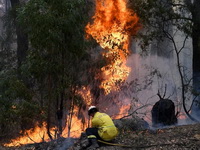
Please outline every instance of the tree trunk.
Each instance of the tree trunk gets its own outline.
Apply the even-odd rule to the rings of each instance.
[[[193,46],[193,84],[195,89],[199,94],[200,90],[200,59],[200,27],[200,0],[194,0],[192,12],[193,26],[192,32]],[[197,102],[198,107],[195,106],[197,105],[194,105],[196,110],[200,111],[199,107],[198,103],[199,105],[200,97],[199,99],[198,97]]]
[[[51,129],[51,114],[52,108],[51,110],[52,98],[52,82],[51,75],[48,75],[48,84],[47,82],[48,86],[48,102],[47,107],[48,105],[47,112],[47,133],[50,139],[52,140],[53,139],[50,131]]]
[[[18,63],[18,67],[20,67],[25,60],[27,55],[28,45],[28,36],[19,25],[16,26],[17,40],[17,47],[18,45],[17,50],[17,55]]]
[[[62,135],[62,131],[63,127],[62,127],[63,113],[63,107],[64,93],[62,92],[61,91],[60,104],[58,107],[57,113],[56,116],[57,114],[58,126],[58,132],[57,136],[60,137]],[[57,103],[59,103],[59,99],[58,97]]]
[[[22,27],[21,27],[17,21],[17,14],[16,7],[19,6],[20,2],[19,0],[10,0],[12,8],[15,14],[14,18],[14,22],[16,27],[17,41],[17,53],[18,69],[25,60],[27,55],[28,45],[28,36],[24,31]]]
[[[193,29],[192,35],[193,41],[193,51],[194,49],[193,56],[193,69],[194,73],[199,73],[200,71],[200,58],[199,60],[200,56],[200,27],[199,29],[200,25],[200,2],[199,0],[195,0],[193,6],[194,7],[193,10],[192,14],[193,18],[193,26],[194,24]]]

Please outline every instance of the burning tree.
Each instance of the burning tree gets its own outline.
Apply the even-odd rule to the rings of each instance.
[[[105,51],[102,54],[106,59],[109,64],[101,68],[101,73],[97,77],[103,78],[99,88],[105,89],[105,94],[109,93],[113,90],[117,91],[121,87],[117,86],[122,84],[120,83],[124,83],[130,72],[130,68],[126,66],[126,59],[130,54],[129,45],[130,47],[131,36],[134,36],[138,31],[140,27],[139,21],[138,17],[133,10],[127,8],[127,0],[110,0],[100,1],[96,0],[96,7],[95,14],[93,17],[93,22],[88,24],[86,27],[86,33],[91,36],[96,40]]]
[[[181,76],[182,94],[183,102],[185,102],[185,93],[191,80],[186,80],[183,67],[179,60],[181,52],[185,46],[186,37],[180,49],[178,48],[171,30],[171,25],[177,24],[177,30],[185,28],[178,23],[179,19],[173,22],[175,16],[182,17],[173,11],[171,3],[156,1],[140,1],[134,0],[134,2],[129,0],[103,0],[105,1],[96,0],[96,5],[94,15],[90,22],[80,14],[86,14],[89,12],[85,9],[85,5],[89,7],[90,2],[82,0],[76,1],[72,0],[68,1],[60,1],[30,0],[22,9],[18,9],[19,13],[18,19],[24,26],[29,36],[29,41],[31,45],[30,52],[27,59],[23,66],[22,71],[31,79],[30,83],[35,85],[30,88],[34,93],[34,99],[41,111],[38,114],[44,116],[37,127],[41,128],[46,127],[45,133],[39,138],[43,140],[53,139],[62,136],[72,136],[71,130],[84,129],[88,122],[86,115],[87,106],[94,104],[98,104],[99,100],[107,106],[105,110],[111,105],[115,103],[116,97],[111,94],[123,91],[125,93],[131,92],[130,96],[136,104],[134,106],[126,96],[120,104],[126,104],[126,107],[118,106],[116,110],[120,114],[125,112],[127,116],[128,110],[136,106],[142,108],[150,104],[136,103],[139,101],[133,93],[137,95],[142,89],[146,89],[153,84],[152,76],[156,75],[161,78],[159,71],[150,69],[150,74],[144,80],[145,86],[138,88],[140,84],[139,80],[130,78],[132,74],[137,73],[137,70],[127,65],[128,60],[131,56],[133,47],[131,45],[133,37],[138,36],[142,37],[141,44],[143,52],[153,39],[157,39],[161,43],[167,39],[171,41],[171,45],[175,51],[179,74]],[[87,39],[92,38],[100,45],[101,60],[105,60],[106,63],[101,64],[100,68],[93,66],[94,61],[85,49],[98,49],[89,47],[85,42],[84,35],[84,29],[87,35]],[[33,130],[27,130],[23,133],[31,134]],[[140,29],[145,35],[137,34]],[[162,52],[162,58],[166,58]],[[139,55],[135,60],[139,60]],[[106,100],[110,98],[112,102]],[[111,114],[115,110],[110,110]],[[30,139],[35,140],[29,136]],[[184,110],[189,113],[188,110]],[[186,22],[181,23],[186,24]]]
[[[87,45],[83,35],[86,22],[87,15],[83,16],[78,14],[87,14],[85,1],[60,1],[30,0],[22,6],[17,8],[15,13],[18,24],[28,34],[29,46],[28,55],[26,60],[18,70],[26,81],[20,80],[12,74],[16,68],[10,71],[12,73],[8,74],[7,68],[1,72],[2,74],[3,80],[8,82],[1,82],[1,99],[1,103],[8,102],[8,98],[10,103],[0,106],[3,111],[0,117],[3,120],[8,120],[14,124],[16,131],[9,129],[8,131],[15,135],[17,131],[21,137],[15,141],[11,141],[13,145],[24,144],[30,142],[36,142],[45,141],[57,138],[60,136],[65,136],[69,135],[72,124],[73,126],[76,118],[72,121],[72,116],[78,116],[79,109],[75,108],[81,106],[82,99],[76,95],[77,89],[82,82],[80,81],[80,77],[87,63],[88,56],[85,50]],[[20,122],[28,115],[29,125],[25,122]],[[16,118],[6,116],[7,112],[10,114],[16,115]],[[67,133],[62,133],[67,123]],[[4,124],[1,120],[1,128],[3,129]],[[11,79],[17,79],[14,83]],[[30,139],[24,141],[23,139]],[[24,93],[20,90],[23,89]],[[25,103],[27,105],[21,105]],[[7,105],[9,107],[3,107]],[[14,127],[10,125],[9,127]]]

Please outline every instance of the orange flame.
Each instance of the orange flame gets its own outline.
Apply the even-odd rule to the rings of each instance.
[[[101,69],[102,73],[103,81],[99,87],[104,89],[106,94],[110,93],[112,90],[115,91],[119,90],[119,85],[125,81],[129,74],[131,70],[130,68],[126,66],[126,59],[130,52],[128,50],[130,42],[131,35],[135,35],[139,28],[139,22],[138,24],[139,19],[135,13],[130,9],[129,10],[126,6],[127,0],[96,0],[96,11],[93,17],[93,24],[89,23],[86,27],[86,33],[94,38],[100,45],[104,49],[109,50],[102,55],[111,63]]]
[[[4,144],[4,146],[8,147],[24,145],[24,144],[39,143],[45,141],[50,141],[48,134],[47,135],[46,123],[43,123],[43,124],[40,128],[38,124],[34,129],[32,129],[25,131],[25,135],[22,136],[12,140],[10,141],[12,142]],[[78,111],[78,107],[75,107],[74,110],[74,116],[72,119],[71,125],[70,128],[70,132],[67,131],[69,131],[68,127],[65,128],[62,133],[62,137],[68,137],[69,134],[70,136],[71,137],[77,138],[81,135],[79,134],[85,129],[80,125],[82,124],[80,118],[79,120],[77,116]],[[54,127],[50,129],[50,134],[53,135],[57,135],[55,134],[58,130],[58,129]],[[53,137],[54,139],[57,137]]]
[[[15,139],[11,140],[11,142],[9,143],[4,144],[4,146],[8,147],[24,145],[25,144],[37,143],[45,141],[50,141],[49,137],[47,133],[46,123],[44,122],[42,125],[42,126],[37,125],[34,129],[27,130],[24,135]],[[74,114],[72,119],[71,121],[70,130],[69,130],[68,126],[64,129],[61,136],[66,138],[70,136],[71,137],[78,138],[83,130],[85,130],[85,126],[81,126],[82,122],[81,121],[78,117],[78,107],[75,106],[73,113]],[[59,130],[55,127],[52,127],[50,130],[50,134],[52,135],[55,140],[56,138],[56,132]]]
[[[125,116],[128,116],[128,110],[130,109],[130,105],[126,105],[122,107],[121,107],[119,111],[119,114],[114,117],[114,119],[119,119]]]
[[[130,53],[129,48],[131,36],[136,34],[140,27],[139,23],[139,19],[133,10],[126,8],[127,0],[96,0],[96,11],[93,17],[93,23],[89,23],[86,27],[86,31],[87,35],[92,37],[99,43],[102,48],[106,50],[102,55],[104,56],[109,63],[107,66],[101,68],[102,73],[100,77],[104,79],[99,87],[105,89],[105,94],[108,94],[112,91],[118,91],[120,87],[120,84],[124,82],[128,76],[131,70],[130,68],[126,66],[126,62],[127,58]],[[30,130],[26,131],[27,135],[14,140],[9,144],[5,144],[5,146],[17,146],[29,143],[39,142],[44,141],[49,141],[46,129],[46,125],[44,122],[43,127],[37,126],[34,130]],[[77,116],[78,108],[74,108],[74,113],[71,124],[70,137],[78,137],[83,129],[81,126],[81,120]],[[88,88],[84,87],[77,93],[82,95],[84,100],[87,105],[91,105],[92,101],[92,97],[90,93]],[[120,108],[120,114],[127,111],[130,107],[128,104],[127,106]],[[69,134],[67,126],[62,133],[62,137],[67,137]],[[57,128],[52,128],[51,131],[52,135],[56,132]],[[120,115],[115,118],[121,117]]]
[[[63,131],[62,134],[63,137],[72,137],[77,138],[79,137],[81,132],[84,130],[85,130],[85,126],[81,126],[82,124],[81,118],[80,120],[78,117],[78,108],[79,107],[75,106],[73,113],[72,121],[70,126],[70,131],[68,128],[67,126]],[[69,130],[70,132],[70,133],[69,135]],[[69,124],[68,125],[69,127]]]
[[[77,91],[77,94],[81,95],[83,99],[88,106],[90,106],[92,102],[92,96],[90,90],[90,88],[88,87],[83,86],[82,88]]]
[[[178,116],[178,119],[183,120],[185,120],[187,117],[185,113],[181,112],[180,112]]]
[[[32,129],[25,131],[25,133],[26,135],[10,141],[12,142],[10,143],[3,145],[8,147],[13,146],[18,146],[29,143],[36,143],[44,141],[49,141],[46,130],[46,122],[45,124],[44,122],[42,127],[37,126],[33,129]],[[53,132],[53,128],[52,131],[50,132]]]
[[[43,126],[35,125],[37,126],[33,129],[32,129],[25,131],[25,135],[22,136],[12,140],[10,141],[12,142],[4,144],[4,146],[8,147],[24,145],[25,144],[38,143],[44,141],[50,141],[49,137],[47,133],[46,123],[45,122],[41,125]],[[62,132],[62,137],[71,137],[78,138],[83,130],[85,130],[86,126],[84,124],[83,126],[82,120],[78,118],[78,110],[79,110],[77,106],[75,106],[73,111],[73,115],[70,126],[70,131],[69,128],[69,123]],[[84,100],[87,105],[91,105],[92,99],[92,97],[90,91],[88,87],[83,87],[76,93],[82,96]],[[58,129],[54,127],[50,129],[50,131],[51,135],[55,135],[56,136],[56,131],[57,133]],[[85,123],[88,121],[86,117],[85,118]],[[15,106],[11,106],[14,108],[15,108]],[[52,137],[55,138],[57,138],[56,137]]]

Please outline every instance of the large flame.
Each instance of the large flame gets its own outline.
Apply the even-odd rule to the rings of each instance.
[[[46,123],[45,122],[41,125],[43,126],[36,125],[36,127],[32,129],[27,130],[24,135],[10,141],[12,142],[4,144],[4,146],[8,147],[24,145],[24,144],[39,143],[45,141],[50,141],[50,139],[47,133]],[[72,119],[71,122],[70,127],[70,131],[67,125],[62,133],[62,137],[64,137],[66,138],[70,136],[71,137],[77,138],[81,135],[79,134],[85,129],[80,125],[82,124],[81,120],[77,117],[78,115],[78,107],[75,107],[73,113],[74,114]],[[50,133],[53,137],[53,139],[56,139],[56,133],[58,130],[57,128],[53,127],[50,129]]]
[[[132,10],[127,8],[126,3],[127,5],[127,0],[96,0],[96,9],[95,14],[93,17],[93,22],[88,24],[86,27],[86,33],[94,38],[100,45],[103,49],[108,50],[102,54],[110,63],[106,66],[101,68],[102,73],[101,78],[103,78],[103,81],[99,87],[104,89],[106,94],[110,93],[112,91],[116,91],[119,89],[119,85],[125,81],[129,74],[131,70],[130,68],[126,66],[126,59],[130,52],[129,51],[130,40],[132,35],[135,35],[139,28],[139,22],[138,24],[139,19],[136,14]]]
[[[86,27],[86,31],[87,35],[93,37],[100,45],[105,51],[102,55],[104,56],[109,63],[105,66],[101,68],[102,73],[100,76],[103,80],[100,86],[100,88],[104,89],[106,94],[110,93],[111,91],[115,91],[119,90],[121,84],[125,81],[129,74],[131,70],[130,68],[126,66],[126,62],[127,58],[130,53],[129,49],[131,36],[136,34],[140,27],[138,22],[139,20],[138,16],[135,14],[133,10],[127,8],[126,3],[127,5],[127,0],[96,0],[96,9],[95,14],[93,17],[93,22],[88,24]],[[23,144],[45,141],[49,140],[46,129],[45,124],[42,127],[37,126],[34,130],[30,130],[26,131],[27,135],[25,135],[14,140],[9,144],[4,146],[15,146]],[[75,107],[73,116],[71,124],[70,136],[77,137],[81,134],[79,133],[85,128],[81,128],[81,121],[78,117],[78,109],[79,108]],[[87,87],[84,87],[77,93],[83,96],[82,97],[87,105],[91,105],[92,101],[92,97],[90,91]],[[123,114],[125,112],[129,109],[129,105],[121,108],[119,114]],[[62,134],[63,138],[69,136],[69,131],[66,127]],[[54,134],[57,129],[52,128],[50,133]],[[114,118],[117,118],[123,117],[119,115]]]

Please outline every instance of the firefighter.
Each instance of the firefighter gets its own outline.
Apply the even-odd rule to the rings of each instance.
[[[99,112],[97,107],[95,106],[90,106],[88,110],[88,114],[91,118],[92,117],[91,123],[92,127],[86,129],[86,134],[89,141],[89,145],[88,149],[94,149],[99,147],[97,140],[111,141],[112,140],[118,135],[118,130],[115,126],[112,120],[109,115],[105,114],[106,113],[101,113]]]

